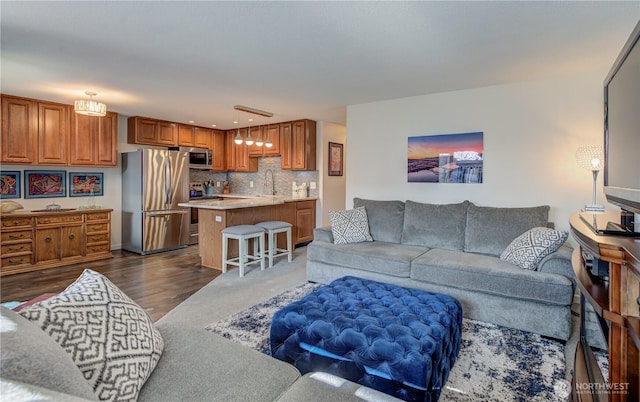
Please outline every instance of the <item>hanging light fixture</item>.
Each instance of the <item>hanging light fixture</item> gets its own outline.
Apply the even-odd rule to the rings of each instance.
[[[266,141],[264,145],[266,148],[270,148],[274,145],[273,144],[271,141],[269,131],[269,127],[267,124],[266,128],[267,127]]]
[[[262,128],[259,124],[258,127],[258,136],[255,142],[255,145],[259,147],[262,147],[264,144],[264,142],[262,138]]]
[[[89,90],[84,93],[89,96],[89,99],[75,100],[74,105],[74,109],[75,113],[83,115],[94,116],[105,116],[107,111],[107,106],[103,103],[95,101],[91,98],[98,94]]]
[[[250,146],[253,145],[254,141],[251,135],[251,126],[249,126],[247,130],[248,130],[247,137],[245,141],[246,145]],[[251,118],[247,120],[251,123],[252,121],[253,123],[253,119]]]
[[[240,105],[234,105],[234,110],[241,111],[266,117],[273,117],[273,113]],[[250,146],[254,144],[254,140],[251,135],[251,126],[249,126],[247,138],[243,141],[238,129],[234,142],[239,145],[244,143]],[[262,133],[260,128],[258,135],[257,141],[255,143],[258,146],[263,146],[270,147],[273,145],[269,138],[268,131],[267,132],[267,139],[266,143],[262,141]],[[250,117],[249,122],[254,121]],[[234,123],[238,123],[236,120]]]
[[[239,145],[243,143],[243,140],[241,136],[239,131],[239,127],[238,126],[236,137],[235,135],[234,142]],[[239,124],[239,119],[237,116],[237,119],[232,123],[236,124]],[[239,112],[237,112],[237,115],[239,115]]]

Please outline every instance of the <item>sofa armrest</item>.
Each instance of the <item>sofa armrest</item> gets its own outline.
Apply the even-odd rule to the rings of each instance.
[[[573,249],[565,244],[558,249],[558,250],[542,259],[538,265],[537,270],[538,272],[552,273],[562,275],[570,279],[575,287],[576,283],[575,273],[571,264],[571,257]]]
[[[329,243],[334,243],[334,239],[332,233],[331,227],[329,226],[324,226],[326,227],[315,228],[314,231],[314,241],[319,241]]]

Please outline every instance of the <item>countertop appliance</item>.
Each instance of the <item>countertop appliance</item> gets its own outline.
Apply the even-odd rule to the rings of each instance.
[[[212,150],[204,148],[176,147],[170,147],[169,150],[176,150],[180,151],[187,152],[188,158],[188,166],[190,169],[209,170],[213,169],[213,155]]]
[[[189,244],[189,208],[178,207],[178,203],[188,202],[189,196],[188,152],[157,149],[141,149],[137,151],[122,154],[122,231],[123,249],[144,255],[184,247]]]

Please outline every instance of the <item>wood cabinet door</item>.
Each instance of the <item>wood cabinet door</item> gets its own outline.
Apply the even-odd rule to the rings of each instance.
[[[84,241],[83,228],[80,224],[76,226],[68,226],[60,228],[60,258],[74,257],[84,255]]]
[[[178,125],[175,123],[161,121],[157,121],[157,135],[158,133],[156,144],[160,145],[175,146],[177,143],[178,129]]]
[[[313,240],[313,233],[315,226],[315,217],[314,208],[304,208],[302,209],[297,209],[296,214],[296,244]]]
[[[194,127],[194,146],[200,148],[204,148],[211,149],[212,135],[212,130],[210,129],[199,127]]]
[[[280,125],[278,124],[273,125],[265,126],[265,131],[263,132],[265,144],[267,139],[271,141],[272,145],[271,147],[264,147],[264,155],[267,156],[280,155]]]
[[[237,145],[234,141],[233,146],[235,150],[235,170],[238,171],[248,172],[251,171],[257,171],[257,158],[250,157],[249,152],[249,147],[244,143]],[[248,136],[248,129],[240,129],[240,135],[245,141]]]
[[[226,162],[225,139],[226,135],[225,132],[218,130],[212,130],[212,141],[211,146],[213,158],[213,171],[226,171]]]
[[[43,102],[38,102],[38,164],[58,164],[67,165],[69,160],[68,153],[70,118],[70,106],[59,104]]]
[[[0,143],[1,154],[0,157],[0,162],[7,163],[26,163],[30,164],[36,162],[38,113],[37,102],[27,99],[2,95],[2,123]]]
[[[152,145],[156,143],[158,135],[157,132],[157,122],[156,120],[139,117],[130,117],[128,123],[128,142],[136,144],[147,144]]]
[[[72,125],[70,137],[70,150],[69,161],[70,165],[95,166],[104,166],[109,167],[117,165],[117,113],[109,112],[103,117],[89,116],[72,113],[71,124]]]
[[[225,139],[225,170],[230,171],[234,171],[236,166],[236,149],[237,143],[236,145],[234,141],[237,131],[238,130],[228,130],[225,134],[226,138]]]
[[[284,169],[292,169],[292,123],[290,122],[280,124],[280,142],[281,168]]]
[[[292,170],[315,170],[316,166],[316,143],[316,130],[314,121],[307,120],[293,121],[292,130],[291,156]]]
[[[194,127],[187,125],[178,125],[178,146],[185,146],[194,147]]]
[[[258,157],[263,155],[264,150],[264,146],[257,146],[256,141],[260,138],[264,142],[263,132],[262,131],[262,127],[256,126],[257,127],[252,127],[247,131],[249,131],[254,142],[251,146],[247,146],[248,148],[248,155],[254,157]]]
[[[44,229],[36,229],[35,262],[37,263],[45,261],[56,260],[60,259],[60,232],[59,228],[48,228]]]

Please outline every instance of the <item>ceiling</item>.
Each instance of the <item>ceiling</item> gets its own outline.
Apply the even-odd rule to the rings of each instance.
[[[96,99],[108,104],[109,109],[125,115],[138,115],[206,126],[215,124],[222,129],[233,128],[237,118],[244,127],[249,114],[236,112],[232,106],[239,104],[275,113],[273,118],[257,118],[258,124],[306,118],[346,124],[346,106],[412,96],[608,70],[640,17],[640,1],[614,2],[542,2],[536,1],[490,2],[254,2],[152,1],[118,2],[87,1],[77,2],[2,1],[0,5],[1,31],[1,92],[65,103],[84,97],[87,90],[98,92]]]

